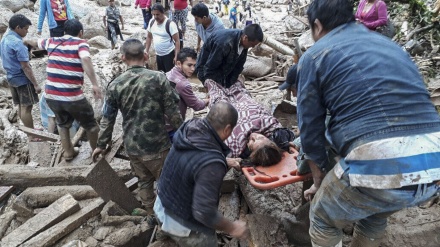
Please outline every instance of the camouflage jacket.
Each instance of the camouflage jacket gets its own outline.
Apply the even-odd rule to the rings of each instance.
[[[105,101],[103,108],[103,117],[100,124],[100,132],[97,146],[104,149],[111,139],[113,128],[117,117],[118,109],[121,111],[123,119],[124,143],[127,154],[134,156],[147,155],[151,155],[165,150],[170,148],[170,141],[165,128],[164,114],[168,116],[172,126],[176,129],[181,125],[182,121],[178,106],[179,98],[163,73],[152,71],[142,67],[137,66],[133,66],[110,83],[107,89]]]

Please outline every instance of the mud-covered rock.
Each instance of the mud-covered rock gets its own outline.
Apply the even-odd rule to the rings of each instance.
[[[271,69],[272,69],[272,62],[270,58],[264,57],[260,57],[257,59],[253,57],[248,56],[242,73],[245,76],[250,77],[254,77],[256,78],[264,76],[270,73]]]
[[[88,39],[90,39],[97,36],[106,36],[106,32],[102,22],[102,20],[101,16],[93,12],[88,14],[83,18],[79,21],[83,24],[84,30],[83,38]]]
[[[10,9],[3,7],[1,8],[0,9],[0,34],[2,34],[6,32],[8,28],[9,24],[9,22],[8,24],[10,18],[13,14],[13,13]]]
[[[100,49],[109,49],[111,48],[111,44],[109,40],[103,36],[97,36],[92,38],[87,41],[90,46],[93,47]]]
[[[0,3],[0,7],[3,7],[8,9],[15,13],[24,8],[29,8],[33,7],[34,3],[28,0],[1,0]]]

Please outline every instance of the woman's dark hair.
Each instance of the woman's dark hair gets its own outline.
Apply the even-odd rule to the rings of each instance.
[[[181,49],[177,56],[177,61],[179,61],[183,64],[186,60],[189,57],[194,59],[195,61],[197,58],[197,53],[193,48],[185,47]]]
[[[278,163],[282,160],[283,154],[284,151],[278,147],[275,143],[271,142],[270,144],[262,146],[254,151],[252,153],[250,156],[250,160],[254,167],[255,166],[259,166],[266,167],[274,165]]]
[[[14,14],[9,20],[8,24],[10,29],[13,30],[18,26],[21,28],[23,28],[29,25],[32,25],[31,21],[28,18],[21,14]]]
[[[84,30],[83,29],[83,26],[79,20],[75,19],[70,19],[66,21],[64,25],[64,30],[65,34],[70,35],[76,37],[79,35],[80,31]]]
[[[314,0],[309,6],[307,12],[308,20],[311,27],[313,30],[315,20],[318,19],[322,25],[324,30],[330,31],[339,26],[351,22],[355,20],[353,12],[353,2],[350,0]]]
[[[247,36],[249,41],[254,42],[252,41],[257,41],[262,42],[263,40],[263,32],[261,28],[258,24],[250,24],[252,25],[248,25],[244,28],[243,33]]]
[[[158,11],[162,13],[166,12],[165,11],[163,5],[160,4],[160,3],[156,3],[151,7],[151,11],[157,10]]]
[[[203,18],[204,16],[209,17],[209,10],[207,6],[203,3],[198,3],[192,8],[191,13],[194,16],[196,16],[200,18]]]

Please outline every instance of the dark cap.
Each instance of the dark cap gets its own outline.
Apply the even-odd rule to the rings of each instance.
[[[284,90],[291,87],[296,87],[297,83],[296,79],[297,75],[297,64],[294,64],[288,71],[286,77],[286,81],[281,85],[279,87],[280,90]]]

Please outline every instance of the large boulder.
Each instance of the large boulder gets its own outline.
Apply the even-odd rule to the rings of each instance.
[[[0,9],[0,34],[2,34],[6,32],[8,28],[9,24],[8,25],[10,17],[13,15],[13,12],[9,9],[3,7],[1,8]]]
[[[314,43],[314,41],[311,34],[311,30],[309,30],[305,32],[298,38],[299,45],[300,43],[301,48],[307,49],[313,45]]]
[[[299,18],[296,18],[290,15],[289,15],[284,18],[284,24],[286,28],[287,31],[298,30],[303,30],[307,28],[307,26],[302,22],[297,19]]]
[[[33,7],[34,3],[28,0],[1,0],[0,3],[0,7],[3,7],[8,9],[15,13],[16,12],[24,8],[29,8]]]
[[[242,72],[243,75],[249,77],[254,77],[256,78],[264,76],[270,73],[270,72],[272,68],[272,62],[271,58],[263,57],[258,57],[258,59],[248,56],[247,59],[246,63],[244,64],[244,68]]]
[[[111,48],[111,44],[109,40],[103,36],[97,36],[88,40],[88,44],[92,47],[94,47],[100,49],[109,49]]]
[[[83,24],[84,30],[84,34],[83,38],[88,39],[90,39],[97,36],[105,36],[107,35],[105,29],[103,25],[101,16],[93,12],[88,14],[83,18],[79,21]]]

